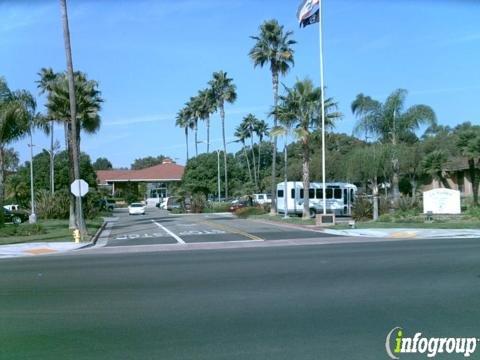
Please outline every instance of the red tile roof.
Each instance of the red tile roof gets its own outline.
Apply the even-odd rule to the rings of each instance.
[[[184,166],[167,162],[150,167],[138,170],[100,170],[96,171],[98,184],[105,184],[109,182],[144,181],[146,182],[169,181],[180,181],[184,172]]]

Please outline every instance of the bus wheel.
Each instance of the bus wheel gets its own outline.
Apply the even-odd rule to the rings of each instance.
[[[309,215],[310,213],[310,218],[315,218],[316,216],[316,210],[312,208],[311,210],[310,208]]]

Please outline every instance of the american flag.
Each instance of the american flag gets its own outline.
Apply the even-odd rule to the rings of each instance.
[[[297,11],[297,16],[300,26],[303,27],[319,22],[319,0],[303,0]]]

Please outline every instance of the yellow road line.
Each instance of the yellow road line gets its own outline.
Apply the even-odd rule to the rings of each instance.
[[[261,238],[243,231],[234,227],[208,221],[201,221],[201,223],[205,224],[218,229],[227,231],[228,232],[235,233],[246,237],[252,240],[260,241],[264,241],[265,240]]]

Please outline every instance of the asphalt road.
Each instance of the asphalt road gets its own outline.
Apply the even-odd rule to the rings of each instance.
[[[273,247],[230,250],[105,254],[62,255],[9,259],[0,261],[0,359],[319,359],[386,359],[385,336],[394,326],[402,326],[407,336],[419,331],[427,336],[480,337],[480,242],[475,239],[460,240],[427,240],[308,246]],[[470,358],[479,358],[479,351]],[[414,358],[403,354],[402,359]]]

